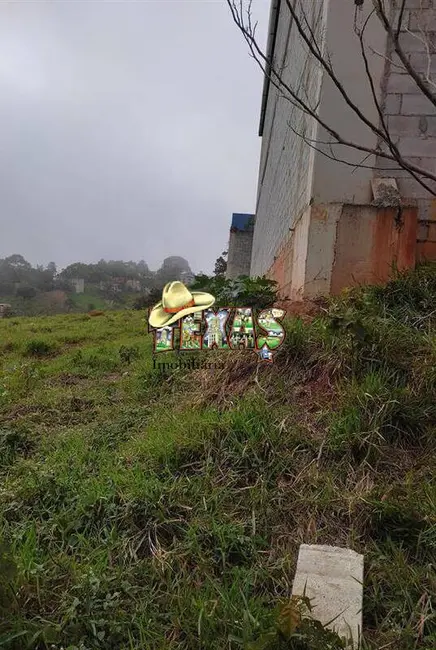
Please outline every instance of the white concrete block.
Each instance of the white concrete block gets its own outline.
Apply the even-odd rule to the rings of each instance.
[[[409,29],[412,31],[424,32],[425,34],[429,32],[436,32],[436,17],[435,13],[433,9],[420,9],[415,11],[411,12],[409,22]]]
[[[297,567],[292,590],[293,595],[305,595],[310,599],[313,607],[312,616],[324,625],[329,623],[328,627],[335,630],[339,635],[347,640],[349,648],[358,649],[362,628],[363,580],[363,568],[364,560],[363,556],[350,549],[320,545],[304,545],[300,546]]]
[[[404,137],[400,139],[398,146],[400,151],[404,156],[425,157],[436,157],[436,138]]]
[[[389,76],[388,80],[387,89],[387,93],[392,94],[416,94],[420,92],[419,88],[413,78],[407,74],[398,73],[395,69]]]
[[[402,97],[401,112],[402,115],[435,115],[435,107],[433,103],[424,95],[419,93],[415,95],[405,95]]]
[[[428,8],[429,6],[429,0],[407,0],[407,5],[409,9],[419,9]]]
[[[388,118],[388,127],[390,135],[413,136],[419,136],[424,129],[420,129],[421,119],[419,116],[411,115],[407,116],[401,115],[390,115]]]
[[[374,203],[380,207],[388,207],[394,205],[398,205],[400,201],[400,196],[396,179],[393,177],[384,177],[380,178],[375,178],[371,180],[371,186],[373,195]]]
[[[385,113],[388,115],[396,115],[400,113],[401,105],[401,101],[402,97],[401,94],[389,94],[386,96],[385,107]]]
[[[422,52],[423,48],[422,38],[420,32],[401,32],[399,40],[400,44],[404,52],[408,53],[417,52]],[[433,39],[428,39],[431,41]]]

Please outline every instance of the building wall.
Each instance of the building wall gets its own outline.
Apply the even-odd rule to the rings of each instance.
[[[230,279],[243,275],[250,275],[250,267],[252,254],[253,232],[252,228],[245,231],[236,231],[230,233],[228,251],[228,255],[226,277]]]
[[[400,151],[409,160],[415,164],[434,173],[436,169],[436,110],[434,105],[427,99],[407,72],[402,63],[395,53],[389,52],[389,61],[386,65],[386,77],[384,107],[390,133],[394,136]],[[427,54],[426,43],[436,43],[436,4],[426,0],[407,0],[400,38],[400,42],[414,69],[425,77],[428,71],[431,80],[436,83],[436,54]],[[396,178],[401,196],[410,199],[415,199],[418,206],[418,226],[417,259],[428,258],[436,259],[436,199],[404,170],[398,168],[397,164],[378,158],[377,166],[389,169],[376,171],[374,175]]]
[[[75,278],[70,280],[70,284],[74,287],[75,291],[76,294],[84,293],[84,279],[82,278]]]
[[[378,124],[379,117],[373,98],[358,39],[355,33],[354,23],[361,27],[373,11],[373,2],[364,2],[362,9],[358,9],[353,1],[329,0],[326,27],[326,50],[329,54],[335,73],[353,104],[374,124]],[[333,138],[319,125],[316,133],[317,147],[324,153],[316,152],[314,158],[314,179],[311,198],[315,204],[342,203],[363,205],[372,202],[371,180],[373,176],[372,168],[376,163],[376,157],[343,145],[322,145]],[[318,113],[321,120],[347,140],[375,150],[377,144],[377,136],[356,114],[352,107],[348,105],[333,81],[323,72],[321,95]],[[381,86],[385,69],[385,55],[387,51],[386,33],[374,12],[369,20],[365,35],[368,62],[379,102],[382,98]],[[366,167],[358,167],[363,160]]]
[[[1,303],[0,306],[0,318],[2,318],[6,316],[10,311],[11,309],[11,305],[6,303]]]
[[[194,272],[182,271],[180,275],[180,280],[187,286],[188,286],[193,283],[195,276]]]
[[[289,236],[290,230],[309,202],[312,179],[311,165],[313,157],[311,149],[297,133],[312,137],[313,120],[290,103],[271,83],[269,89],[263,133],[259,172],[258,191],[251,271],[251,275],[261,275],[268,271],[283,240]],[[310,103],[315,106],[318,99],[320,72],[316,64],[308,58],[301,38],[292,26],[290,13],[284,1],[279,5],[279,17],[274,56],[275,66],[281,69],[285,82],[294,87],[300,85],[305,88]],[[308,17],[320,40],[325,20],[324,10],[327,0],[307,3]]]
[[[413,205],[412,198],[419,201],[419,219],[417,257],[425,255],[436,257],[436,202],[404,172],[392,173],[391,166],[384,161],[387,172],[376,171],[379,164],[377,157],[342,145],[329,145],[330,134],[285,98],[270,84],[263,127],[256,216],[250,275],[266,274],[278,280],[283,295],[295,298],[331,292],[333,271],[340,255],[347,254],[343,233],[351,238],[347,245],[355,248],[355,254],[364,256],[366,243],[354,238],[358,230],[340,225],[350,209],[343,206],[353,206],[364,215],[373,200],[371,182],[375,175],[394,176],[398,178],[400,192],[407,206]],[[436,112],[404,71],[399,71],[388,62],[391,56],[385,30],[375,14],[370,19],[366,33],[366,53],[377,99],[382,106],[393,132],[397,131],[400,150],[414,161],[436,171]],[[374,149],[378,146],[377,136],[345,102],[338,89],[303,45],[285,2],[280,2],[274,54],[275,67],[282,67],[284,81],[317,108],[320,118],[347,140]],[[373,124],[379,124],[379,118],[354,25],[363,25],[373,8],[372,2],[365,2],[361,11],[354,3],[341,0],[318,0],[305,4],[310,24],[329,54],[336,73],[351,101]],[[428,61],[423,55],[424,46],[416,36],[422,26],[430,32],[430,40],[436,44],[436,8],[429,8],[434,0],[407,0],[403,41],[413,64],[423,70]],[[416,230],[416,210],[408,220],[407,239],[400,242],[401,258],[414,262],[416,256],[410,254],[410,238]],[[377,236],[377,251],[385,234],[386,245],[392,251],[390,230],[385,228]],[[335,277],[335,289],[347,274],[343,268]],[[302,139],[301,133],[316,143],[317,151]],[[436,54],[429,63],[436,74]],[[338,233],[343,234],[338,248]]]

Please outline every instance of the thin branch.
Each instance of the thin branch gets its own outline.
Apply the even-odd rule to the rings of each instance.
[[[354,102],[350,98],[343,85],[334,72],[332,66],[325,61],[324,57],[320,56],[312,45],[310,41],[305,33],[298,16],[290,0],[285,0],[287,6],[291,14],[298,31],[301,37],[308,47],[311,53],[324,69],[342,96],[345,102],[356,114],[365,125],[383,140],[385,140],[385,134],[368,119]]]
[[[323,67],[344,99],[346,103],[357,115],[363,123],[367,126],[384,141],[392,152],[394,159],[404,165],[402,157],[392,140],[387,129],[383,132],[370,121],[350,98],[343,85],[337,77],[334,72],[331,64],[327,64],[324,58],[320,56],[305,33],[296,11],[290,0],[285,0],[287,6],[291,14],[300,35],[315,58]],[[436,195],[436,191],[431,188],[419,178],[416,174],[412,172],[411,167],[407,164],[407,168],[418,183],[431,193]],[[420,78],[410,65],[409,61],[406,59],[408,65],[413,71],[420,84],[424,85]],[[401,20],[406,0],[402,0],[401,15],[400,13]],[[373,83],[368,66],[368,74],[371,79],[371,83]],[[401,22],[399,19],[399,30],[401,27]],[[431,175],[436,182],[436,176]],[[376,0],[380,4],[380,0]],[[384,14],[387,20],[385,12]]]
[[[429,88],[429,84],[425,82],[412,66],[401,45],[399,39],[400,35],[399,31],[394,32],[382,4],[380,0],[374,0],[377,6],[377,12],[386,31],[393,43],[394,49],[407,71],[418,87],[434,106],[436,106],[436,94],[431,92]]]
[[[335,162],[343,164],[354,168],[369,169],[375,171],[386,171],[390,172],[399,171],[403,167],[393,168],[389,167],[387,168],[371,165],[365,165],[363,162],[373,154],[367,154],[360,163],[351,162],[336,156],[332,149],[332,145],[337,144],[336,143],[321,141],[309,138],[300,132],[288,121],[288,125],[292,132],[305,142],[310,147],[322,155]],[[329,154],[324,150],[317,147],[320,143],[329,146],[331,153]],[[408,169],[403,171],[410,173]]]
[[[337,144],[383,158],[395,161],[403,169],[409,173],[430,193],[436,195],[436,191],[426,184],[416,175],[420,175],[430,180],[436,181],[436,176],[428,170],[412,164],[402,157],[384,125],[384,133],[372,123],[357,109],[358,117],[362,116],[364,123],[385,142],[392,153],[382,152],[379,148],[371,148],[343,138],[338,132],[323,121],[316,112],[305,102],[284,81],[280,73],[276,71],[272,63],[260,49],[257,42],[244,22],[242,15],[242,1],[238,12],[235,0],[227,0],[234,21],[242,33],[249,47],[251,54],[269,80],[279,92],[284,97],[292,104],[310,116],[333,137]],[[320,58],[324,68],[329,72],[329,76],[335,78],[330,64],[327,64]],[[306,35],[305,41],[318,61],[319,57],[314,52],[314,48],[310,46],[310,42]],[[294,9],[290,6],[291,14],[296,17]],[[346,96],[345,91],[340,83],[342,94]],[[282,87],[290,96],[283,95]],[[347,101],[347,104],[353,106],[353,102]],[[301,25],[297,17],[295,23]],[[289,7],[289,0],[286,1]]]
[[[398,23],[396,33],[396,38],[398,38],[401,30],[403,18],[406,2],[406,0],[402,0],[402,3],[399,14]]]
[[[373,78],[370,71],[369,62],[367,57],[363,38],[365,30],[371,17],[375,10],[368,15],[362,29],[358,35],[361,47],[361,52],[364,63],[365,69],[369,82],[374,103],[376,107],[379,116],[380,122],[386,134],[390,149],[394,155],[396,159],[401,158],[401,155],[396,145],[392,141],[389,135],[388,126],[387,124],[377,96]],[[409,172],[416,181],[423,187],[428,190],[430,189],[414,172],[408,169]],[[403,0],[403,4],[402,8],[404,11],[404,6],[405,0]]]
[[[364,39],[363,39],[365,31],[370,19],[375,11],[375,9],[370,12],[361,30],[357,30],[356,33],[359,39],[362,57],[364,62],[365,69],[369,82],[374,103],[377,110],[382,127],[383,128],[387,138],[390,140],[388,129],[383,112],[379,103],[374,83],[365,49]]]

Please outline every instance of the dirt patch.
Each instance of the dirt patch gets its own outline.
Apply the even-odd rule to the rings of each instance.
[[[291,301],[286,300],[277,302],[274,307],[285,310],[288,317],[300,317],[305,322],[309,322],[324,312],[328,304],[327,298],[319,298],[312,301],[307,300],[299,301]]]
[[[51,385],[56,385],[61,384],[66,386],[73,385],[78,385],[80,384],[89,383],[89,378],[84,375],[81,375],[69,373],[61,373],[55,377],[51,379],[47,382]]]
[[[301,412],[305,418],[314,417],[327,404],[333,409],[332,397],[335,393],[333,382],[328,370],[321,365],[291,363],[286,354],[277,357],[273,364],[260,363],[256,354],[251,351],[234,351],[230,354],[224,352],[218,357],[224,367],[213,371],[203,369],[192,372],[178,380],[181,384],[186,382],[186,393],[191,396],[192,406],[211,405],[221,408],[232,408],[234,400],[251,391],[257,391],[272,404],[278,401],[283,404],[301,404]]]
[[[242,395],[255,386],[260,368],[256,355],[252,352],[240,350],[229,354],[225,352],[219,356],[219,361],[225,367],[212,371],[203,369],[189,373],[184,381],[189,382],[189,392],[192,397],[192,407],[207,404],[212,404],[219,407],[231,407],[234,399]],[[262,370],[269,370],[269,368],[262,368]]]
[[[122,374],[120,373],[109,373],[102,378],[103,380],[104,381],[112,383],[118,382],[122,377]]]
[[[41,406],[37,405],[17,405],[10,408],[8,412],[2,414],[2,420],[7,421],[18,419],[27,415],[37,413],[41,410]]]

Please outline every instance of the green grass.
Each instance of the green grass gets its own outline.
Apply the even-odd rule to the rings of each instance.
[[[364,650],[383,648],[432,650],[436,646],[435,579],[436,540],[435,361],[435,268],[429,266],[381,288],[359,290],[330,302],[328,308],[309,324],[297,319],[288,322],[286,338],[273,363],[258,367],[254,352],[219,351],[206,353],[226,364],[224,369],[161,374],[153,369],[151,343],[142,312],[111,312],[95,319],[82,314],[0,320],[0,538],[0,647],[11,650],[56,648],[90,650],[189,649],[236,650],[267,634],[275,622],[275,605],[289,600],[299,544],[308,542],[346,545],[365,555],[364,612]],[[314,650],[315,645],[288,643],[267,646]],[[177,353],[167,353],[164,360],[177,359]]]
[[[100,295],[96,293],[85,292],[81,294],[71,293],[71,299],[75,307],[79,309],[88,311],[92,309],[102,310],[107,309],[107,304],[104,298]]]

